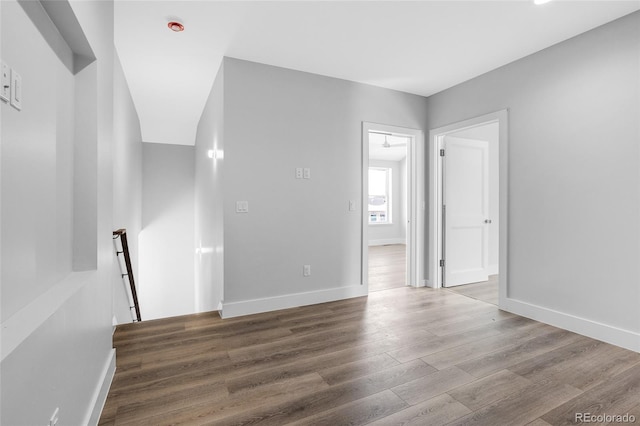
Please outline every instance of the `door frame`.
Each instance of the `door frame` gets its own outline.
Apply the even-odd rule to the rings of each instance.
[[[361,284],[368,287],[368,208],[368,178],[369,156],[369,131],[385,132],[409,138],[407,145],[407,233],[407,284],[414,287],[422,287],[426,285],[424,275],[425,183],[424,159],[425,155],[424,133],[422,130],[390,125],[368,122],[362,122],[362,174],[361,203],[362,207],[361,226],[361,241],[362,245],[361,254]]]
[[[499,126],[499,218],[499,306],[503,306],[506,300],[508,284],[508,167],[508,109],[497,111],[430,130],[429,135],[429,205],[428,260],[428,275],[427,286],[434,288],[442,288],[442,269],[439,265],[439,261],[442,257],[442,161],[440,154],[443,140],[446,135],[467,129],[497,122]]]

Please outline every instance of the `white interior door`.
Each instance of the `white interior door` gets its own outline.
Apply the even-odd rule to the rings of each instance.
[[[448,136],[444,138],[443,178],[444,258],[444,286],[448,287],[488,280],[489,216],[489,145],[487,141],[465,139]]]

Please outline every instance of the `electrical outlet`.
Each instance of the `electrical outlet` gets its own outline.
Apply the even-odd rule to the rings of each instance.
[[[57,426],[59,418],[59,407],[57,407],[52,415],[49,420],[49,426]]]
[[[311,266],[309,265],[304,265],[303,268],[303,276],[306,277],[310,276],[311,274]]]
[[[296,168],[295,171],[295,175],[296,179],[302,179],[303,177],[303,169],[301,168]]]
[[[303,175],[304,179],[310,179],[311,177],[311,169],[309,168],[304,168],[303,171]]]

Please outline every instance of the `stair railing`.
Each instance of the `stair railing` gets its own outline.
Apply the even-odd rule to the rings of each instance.
[[[134,305],[130,306],[130,310],[135,308],[135,317],[132,311],[132,316],[133,322],[142,322],[135,283],[129,250],[127,239],[126,229],[118,229],[117,231],[113,231],[113,239],[115,240],[120,239],[122,250],[120,251],[116,248],[116,254],[119,258],[119,254],[123,254],[126,268],[126,273],[122,273],[122,266],[119,261],[123,282],[127,276],[129,284],[131,296]],[[131,303],[130,299],[129,303]]]

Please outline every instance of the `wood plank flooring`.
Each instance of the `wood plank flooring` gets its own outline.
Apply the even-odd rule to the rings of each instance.
[[[498,283],[499,275],[490,275],[488,281],[480,282],[446,288],[447,290],[493,304],[498,306]]]
[[[371,292],[406,286],[406,245],[402,244],[393,244],[391,245],[369,246],[369,264],[368,268],[369,278],[369,291]],[[496,305],[498,305],[498,275],[490,275],[488,281],[468,284],[447,288],[447,290]]]
[[[406,245],[402,244],[395,244],[391,245],[371,246],[369,248],[368,280],[369,286],[369,292],[384,290],[394,288],[400,288],[406,286]]]
[[[373,292],[366,297],[224,320],[214,312],[118,326],[114,336],[117,361],[116,373],[100,421],[100,425],[160,425],[171,424],[206,425],[462,425],[473,424],[497,426],[575,424],[575,413],[636,414],[636,424],[640,424],[640,354],[498,310],[496,306],[449,291],[404,287]]]

